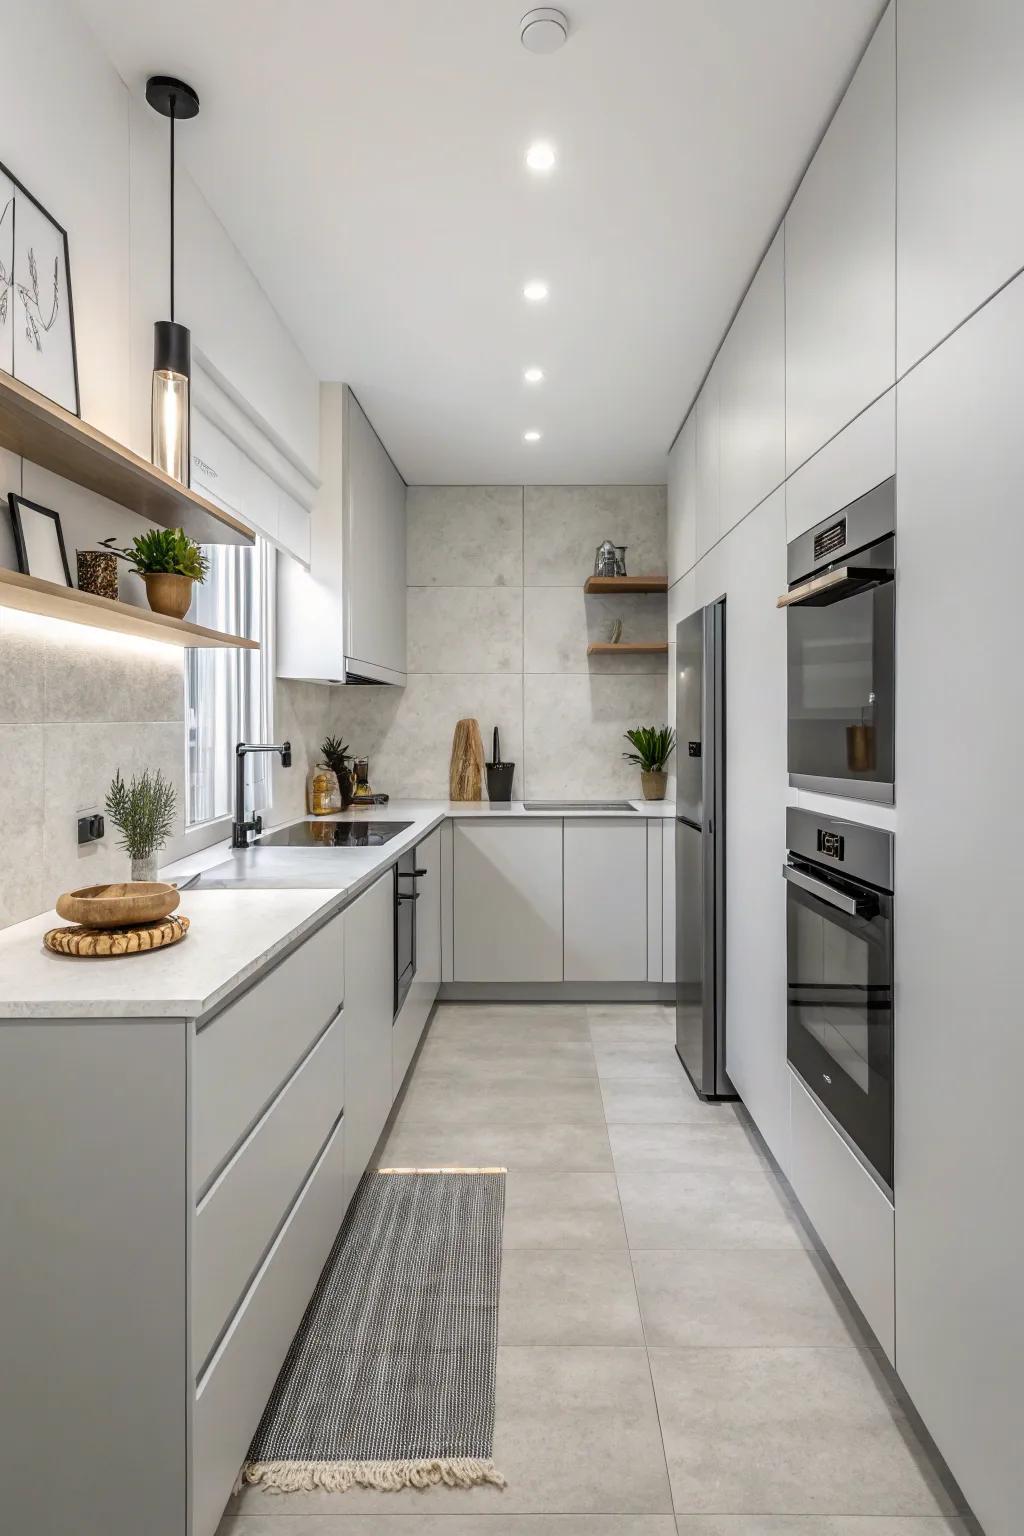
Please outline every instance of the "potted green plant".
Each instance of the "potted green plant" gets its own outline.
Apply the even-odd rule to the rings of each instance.
[[[193,583],[204,583],[209,567],[209,561],[199,545],[180,529],[155,528],[135,537],[128,549],[117,548],[112,537],[99,542],[128,563],[144,581],[150,607],[154,612],[179,619],[184,617],[192,603]]]
[[[675,747],[675,732],[666,725],[660,728],[653,726],[639,726],[629,730],[624,735],[636,750],[622,754],[625,759],[641,767],[642,792],[646,800],[661,800],[665,798],[667,778],[665,766]]]
[[[351,805],[353,798],[353,775],[348,765],[352,760],[347,744],[343,744],[339,738],[328,736],[321,745],[321,758],[326,767],[335,773],[340,789],[342,810],[346,809]]]
[[[131,881],[153,881],[157,879],[157,852],[164,847],[173,829],[177,801],[175,788],[158,769],[154,774],[147,770],[139,777],[134,776],[126,786],[119,768],[107,794],[105,805],[106,815],[121,834],[120,844],[131,857]]]

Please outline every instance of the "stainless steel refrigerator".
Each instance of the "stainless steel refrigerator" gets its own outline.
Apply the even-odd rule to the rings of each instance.
[[[677,746],[676,871],[676,1050],[697,1093],[704,1098],[735,1097],[725,1066],[725,597],[682,620],[676,630]]]

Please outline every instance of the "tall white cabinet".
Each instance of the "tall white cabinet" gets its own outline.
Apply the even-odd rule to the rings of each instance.
[[[1019,278],[898,385],[898,504],[900,564],[897,646],[900,666],[897,743],[900,783],[895,886],[896,1022],[895,1042],[896,1367],[989,1536],[1018,1532],[1024,1503],[1024,1464],[1020,1452],[1024,1342],[1021,1307],[1024,1235],[1019,1188],[1024,1142],[1019,1086],[1024,1076],[1019,954],[1022,909],[1019,843],[1024,726],[1020,703],[1021,604],[1019,574],[1024,556],[1024,523],[1019,514],[1024,476],[1020,405],[1024,392],[1024,279]]]
[[[898,365],[901,375],[1024,265],[1024,201],[1019,192],[1024,158],[1024,7],[1016,0],[899,0],[897,10],[898,128],[897,268],[898,272]]]
[[[724,535],[785,478],[785,304],[782,235],[781,231],[774,239],[753,280],[719,353],[719,535]]]
[[[785,217],[786,373],[786,472],[791,473],[895,380],[895,179],[896,175],[895,64],[895,5],[883,17]]]

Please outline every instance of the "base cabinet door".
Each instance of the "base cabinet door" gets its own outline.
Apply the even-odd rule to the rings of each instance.
[[[564,824],[564,980],[568,981],[646,981],[648,976],[648,943],[647,822],[638,818],[630,821],[594,820],[567,820]]]
[[[562,947],[562,821],[516,819],[500,823],[456,822],[454,830],[454,978],[455,982],[554,982],[563,980]]]
[[[394,873],[389,869],[345,911],[346,996],[344,1009],[346,1094],[345,1099],[345,1179],[347,1200],[351,1199],[388,1117],[392,1102],[392,1032],[394,1005]]]

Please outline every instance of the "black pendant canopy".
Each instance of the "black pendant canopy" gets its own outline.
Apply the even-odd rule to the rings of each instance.
[[[163,116],[181,121],[193,118],[198,114],[200,105],[198,96],[194,89],[183,81],[167,76],[153,76],[146,83],[146,99],[150,106]]]

